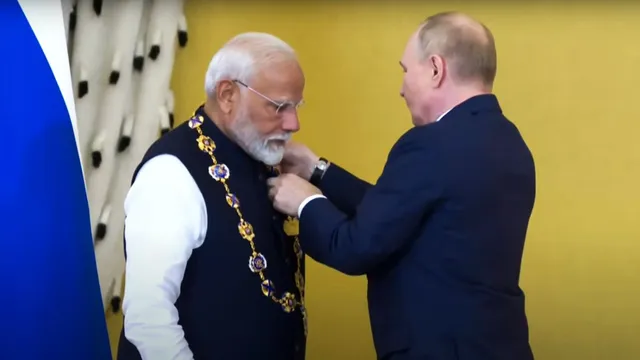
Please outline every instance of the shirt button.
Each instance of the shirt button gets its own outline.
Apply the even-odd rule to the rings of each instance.
[[[300,346],[299,345],[295,345],[295,352],[299,352],[300,350]]]

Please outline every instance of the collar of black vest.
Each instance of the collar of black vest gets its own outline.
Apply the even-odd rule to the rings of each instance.
[[[256,169],[261,172],[268,172],[271,177],[272,175],[273,169],[259,161],[256,160],[248,154],[246,152],[243,148],[225,134],[219,128],[213,120],[208,116],[204,110],[204,105],[201,105],[195,112],[196,115],[201,115],[204,119],[202,126],[202,129],[205,135],[212,138],[216,145],[216,149],[222,153],[233,154],[243,157],[247,161],[253,164]]]

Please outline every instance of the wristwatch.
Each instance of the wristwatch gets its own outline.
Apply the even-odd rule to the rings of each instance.
[[[318,186],[321,180],[330,164],[328,160],[324,158],[320,157],[319,161],[316,164],[310,178],[310,183],[316,186]]]

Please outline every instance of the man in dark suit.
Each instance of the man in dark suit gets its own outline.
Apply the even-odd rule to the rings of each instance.
[[[410,39],[401,62],[404,73],[402,92],[415,126],[404,134],[392,148],[382,174],[375,185],[366,183],[299,144],[290,144],[282,164],[285,174],[270,181],[270,196],[277,210],[300,217],[300,240],[303,251],[316,260],[349,275],[367,275],[370,318],[378,359],[491,360],[532,360],[533,356],[530,346],[523,290],[518,286],[524,243],[535,196],[535,170],[533,158],[518,130],[503,114],[496,97],[491,93],[496,71],[496,52],[493,37],[485,26],[460,13],[443,13],[428,18]]]

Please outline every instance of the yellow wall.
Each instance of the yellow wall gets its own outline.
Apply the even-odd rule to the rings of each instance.
[[[527,295],[532,345],[539,360],[640,359],[640,228],[632,223],[640,217],[640,144],[636,143],[640,129],[640,69],[640,21],[640,6],[612,4],[608,6],[580,5],[512,5],[483,1],[474,6],[459,2],[455,8],[477,16],[493,30],[498,45],[499,67],[496,91],[507,114],[519,127],[534,153],[538,171],[538,197],[530,230],[523,267],[522,285]],[[295,137],[364,178],[374,182],[381,170],[388,150],[401,133],[410,127],[410,119],[398,94],[402,76],[398,63],[407,38],[426,14],[454,8],[426,1],[381,5],[386,2],[306,2],[302,5],[239,1],[239,5],[191,0],[187,7],[190,44],[178,54],[174,77],[178,119],[186,119],[203,98],[203,76],[211,56],[229,37],[244,31],[267,31],[282,37],[297,49],[307,76],[306,107],[301,111],[302,131]],[[312,262],[308,271],[308,304],[310,316],[309,360],[373,359],[374,355],[367,315],[365,278],[349,278]]]

